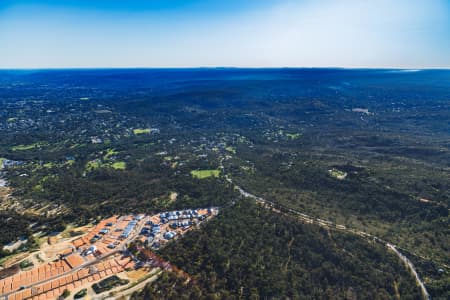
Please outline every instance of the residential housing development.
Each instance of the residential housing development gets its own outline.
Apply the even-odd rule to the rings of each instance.
[[[41,262],[30,269],[25,268],[5,278],[0,278],[0,300],[39,299],[57,299],[67,290],[74,294],[80,291],[90,294],[95,298],[97,292],[109,294],[112,289],[125,293],[129,287],[145,281],[158,273],[160,269],[173,270],[171,264],[158,257],[152,250],[162,247],[170,241],[193,229],[218,214],[218,208],[204,208],[165,212],[154,215],[140,214],[136,215],[114,216],[102,220],[88,229],[87,233],[74,238],[62,239],[55,244],[54,248],[60,249],[52,260]],[[143,254],[138,256],[128,249],[132,244],[137,245]]]

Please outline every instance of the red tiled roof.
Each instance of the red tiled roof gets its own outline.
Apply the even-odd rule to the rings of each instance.
[[[82,257],[78,254],[77,253],[70,255],[65,258],[66,263],[72,268],[74,268],[84,263],[84,261]]]

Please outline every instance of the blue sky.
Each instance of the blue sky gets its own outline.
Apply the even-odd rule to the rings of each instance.
[[[212,66],[261,67],[389,67],[412,68],[450,68],[450,1],[444,0],[243,0],[216,1],[212,0],[101,0],[0,0],[0,68],[113,67],[189,67]]]

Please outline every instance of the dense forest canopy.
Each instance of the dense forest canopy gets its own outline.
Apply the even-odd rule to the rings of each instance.
[[[399,246],[414,262],[434,299],[448,299],[450,287],[449,253],[450,249],[449,213],[450,195],[450,72],[445,70],[424,70],[413,72],[402,70],[292,69],[187,69],[87,70],[48,70],[0,71],[0,154],[1,174],[0,205],[1,224],[11,229],[0,234],[0,245],[5,245],[22,236],[57,231],[72,223],[83,224],[114,213],[147,212],[205,206],[229,207],[241,199],[228,178],[251,193],[304,213],[376,235]],[[324,247],[330,242],[318,228],[314,235],[302,225],[290,227],[277,217],[275,222],[291,235],[307,235],[310,241],[335,252],[321,252],[311,258],[311,262],[328,261],[332,270],[338,270],[348,262],[338,248],[346,250],[346,237],[334,237],[337,247]],[[178,261],[200,278],[196,286],[203,293],[209,293],[205,278],[212,275],[184,262],[181,255]],[[287,269],[276,282],[290,282],[304,266],[302,260],[287,263]],[[350,285],[355,292],[359,283],[341,274],[344,282],[333,282],[331,290],[342,295]],[[237,283],[217,276],[217,292],[237,293]],[[287,291],[283,286],[274,286],[272,291],[261,290],[261,286],[253,283],[262,273],[246,282],[259,295],[275,295],[277,288]],[[367,277],[372,292],[380,286],[390,296],[392,285],[376,283]],[[299,282],[309,286],[318,280],[308,270]],[[382,251],[361,241],[351,241],[362,251]],[[251,232],[242,236],[243,245],[256,238]],[[327,292],[323,286],[316,291],[304,292],[309,296]],[[220,231],[211,239],[220,242],[227,235]],[[321,268],[318,277],[336,279],[336,274],[324,274]],[[236,266],[242,271],[252,267],[252,260],[245,260],[249,265]],[[205,256],[197,260],[211,266],[215,264]],[[282,236],[272,242],[279,246],[287,242]],[[200,238],[206,232],[198,232],[196,239],[207,245],[208,241]],[[369,258],[364,256],[353,261],[358,266]],[[191,237],[171,246],[181,248]],[[307,247],[294,238],[293,247]],[[236,246],[231,238],[229,247]],[[332,255],[337,255],[336,260],[329,260]]]
[[[201,230],[189,234],[178,243],[171,244],[160,252],[164,257],[193,276],[192,283],[186,284],[170,275],[164,276],[154,284],[163,286],[168,293],[172,288],[164,281],[173,282],[177,287],[169,298],[176,299],[186,294],[192,299],[206,297],[221,299],[277,299],[281,298],[300,299],[394,299],[396,293],[400,293],[401,299],[420,299],[420,292],[399,260],[382,246],[375,243],[369,243],[353,236],[325,230],[313,225],[302,224],[293,218],[282,216],[260,207],[250,201],[245,200],[226,210]],[[140,296],[147,299],[164,298],[157,294],[161,287],[154,289],[151,284]]]

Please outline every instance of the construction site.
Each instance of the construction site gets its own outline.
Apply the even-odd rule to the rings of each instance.
[[[82,299],[86,296],[90,299],[102,299],[110,297],[125,296],[141,288],[147,283],[156,278],[162,269],[170,271],[177,268],[162,259],[153,251],[180,237],[187,232],[196,228],[206,221],[216,216],[219,212],[217,208],[205,208],[166,212],[153,215],[140,214],[136,215],[114,216],[104,219],[94,224],[77,228],[81,235],[73,237],[50,236],[37,252],[32,253],[27,257],[23,257],[22,262],[32,261],[29,266],[22,268],[20,262],[10,268],[11,272],[7,273],[2,270],[4,275],[0,277],[0,300],[42,299]],[[145,254],[138,257],[129,250],[130,245],[137,245],[141,252]]]

